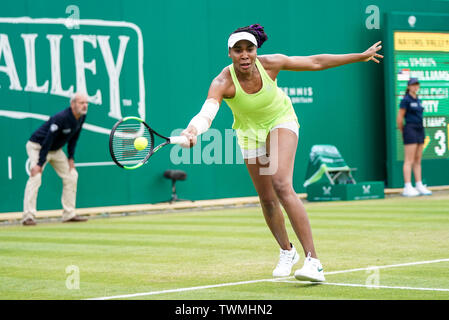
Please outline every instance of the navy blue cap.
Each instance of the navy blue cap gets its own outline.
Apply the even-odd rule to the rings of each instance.
[[[410,78],[407,84],[410,85],[414,84],[419,83],[419,82],[418,78]]]

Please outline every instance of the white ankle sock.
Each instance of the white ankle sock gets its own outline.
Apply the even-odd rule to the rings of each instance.
[[[404,188],[411,188],[412,186],[413,185],[409,182],[410,183],[405,183]]]
[[[416,187],[423,187],[422,181],[418,181],[417,183],[416,181]]]

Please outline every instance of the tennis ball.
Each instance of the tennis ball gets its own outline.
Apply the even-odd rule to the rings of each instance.
[[[148,140],[144,137],[139,137],[134,140],[134,145],[137,150],[142,150],[146,148],[148,144]]]

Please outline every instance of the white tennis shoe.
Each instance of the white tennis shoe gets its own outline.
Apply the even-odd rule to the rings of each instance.
[[[293,265],[297,263],[299,260],[299,255],[296,250],[294,246],[291,244],[291,249],[289,250],[284,250],[280,249],[280,254],[279,261],[276,267],[273,271],[273,277],[285,277],[290,276]]]
[[[428,190],[425,185],[419,184],[421,185],[417,184],[416,183],[416,188],[415,188],[420,195],[432,195],[432,191]]]
[[[420,194],[420,192],[418,190],[411,186],[407,187],[404,187],[404,189],[402,195],[406,197],[412,197],[419,196]]]
[[[297,270],[294,275],[297,280],[303,281],[324,282],[325,280],[323,268],[319,260],[311,257],[311,253],[309,252],[302,268]]]

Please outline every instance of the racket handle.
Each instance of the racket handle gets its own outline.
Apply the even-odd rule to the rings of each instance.
[[[169,137],[171,145],[172,144],[188,144],[189,141],[187,137],[185,136],[171,136],[173,137]]]

